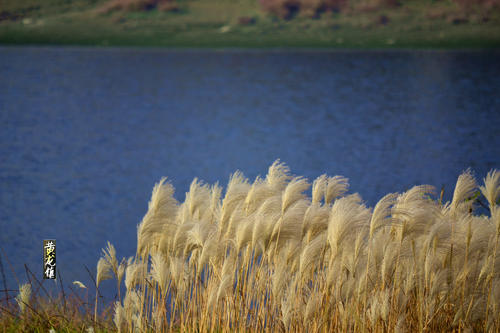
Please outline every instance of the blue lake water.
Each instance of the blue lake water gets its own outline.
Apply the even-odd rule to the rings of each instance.
[[[197,177],[207,182],[226,184],[230,174],[238,169],[252,180],[258,175],[265,175],[272,162],[278,158],[288,164],[294,174],[313,179],[322,174],[347,176],[350,180],[351,192],[359,192],[371,207],[386,193],[403,191],[418,184],[444,185],[449,200],[457,177],[470,166],[480,181],[491,168],[500,168],[500,52],[428,51],[336,51],[187,51],[81,48],[33,48],[1,47],[0,52],[0,239],[3,264],[9,288],[16,288],[15,276],[25,283],[24,263],[41,278],[42,239],[57,239],[57,266],[66,282],[78,279],[91,286],[84,264],[93,271],[102,249],[108,240],[114,244],[120,257],[134,255],[136,240],[136,227],[145,213],[153,185],[164,175],[175,185],[177,199],[183,200],[192,178]]]

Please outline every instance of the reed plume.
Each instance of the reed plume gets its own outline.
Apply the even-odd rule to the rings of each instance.
[[[105,280],[111,279],[112,277],[111,273],[112,267],[110,263],[105,257],[101,257],[97,263],[96,284],[95,308],[94,315],[94,322],[97,322],[97,317],[98,295],[98,291],[100,283]]]
[[[159,245],[160,236],[165,234],[162,232],[170,225],[174,224],[173,220],[176,215],[178,207],[178,202],[173,196],[174,192],[174,188],[171,184],[166,182],[166,178],[162,178],[159,183],[154,186],[151,198],[148,205],[148,211],[137,228],[137,256],[145,257],[151,251],[156,250]]]
[[[32,291],[30,282],[22,285],[19,288],[19,293],[16,297],[15,299],[18,304],[20,311],[22,315],[24,314],[27,306],[29,306]]]
[[[78,281],[73,281],[73,285],[74,284],[80,288],[85,289],[87,288],[82,282]]]
[[[495,207],[500,196],[500,174],[497,170],[493,170],[489,172],[484,180],[484,186],[480,186],[480,190],[488,202],[490,207]]]

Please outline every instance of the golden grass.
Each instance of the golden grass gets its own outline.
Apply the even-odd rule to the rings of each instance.
[[[500,327],[500,257],[498,253],[500,230],[500,210],[497,203],[500,192],[500,177],[498,171],[491,171],[480,188],[489,205],[490,216],[473,215],[479,187],[469,170],[458,178],[452,201],[444,204],[431,198],[432,186],[416,186],[404,193],[387,194],[373,209],[366,207],[358,194],[346,195],[348,184],[346,178],[321,176],[312,183],[312,200],[305,194],[310,185],[305,178],[291,176],[287,166],[277,161],[270,167],[266,179],[257,178],[252,184],[239,171],[232,175],[223,199],[219,185],[210,186],[195,179],[182,204],[173,199],[174,187],[163,179],[154,188],[148,211],[138,228],[138,253],[126,271],[126,297],[115,305],[115,322],[119,331],[253,331],[257,330],[325,332],[338,331],[498,331]]]
[[[109,244],[99,263],[97,283],[113,271],[119,287],[123,274],[117,274],[120,266],[125,272],[126,295],[114,304],[114,325],[119,332],[214,331],[220,332],[249,331],[357,332],[477,331],[498,332],[500,328],[500,262],[499,249],[500,225],[500,174],[496,170],[489,172],[480,188],[469,170],[458,178],[451,203],[432,198],[434,188],[427,185],[416,186],[405,192],[387,194],[372,208],[366,207],[358,194],[347,194],[347,178],[322,175],[313,182],[311,199],[305,194],[310,185],[305,178],[291,176],[289,168],[276,160],[263,180],[260,176],[252,183],[239,172],[232,174],[224,195],[219,184],[211,186],[194,179],[183,203],[175,201],[173,186],[163,179],[154,187],[148,211],[138,227],[137,255],[119,265],[113,245]],[[474,215],[475,205],[481,201],[488,215]],[[488,205],[479,196],[482,191]]]

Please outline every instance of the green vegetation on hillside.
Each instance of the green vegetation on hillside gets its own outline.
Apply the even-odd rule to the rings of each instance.
[[[373,48],[459,48],[498,47],[500,43],[500,11],[496,0],[488,2],[476,0],[472,3],[462,0],[408,0],[399,2],[384,0],[370,0],[330,1],[328,6],[319,1],[299,0],[137,0],[3,0],[0,4],[0,44],[47,44],[137,46],[198,47],[310,47]]]

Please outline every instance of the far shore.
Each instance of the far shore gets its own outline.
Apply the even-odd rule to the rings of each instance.
[[[91,2],[80,0],[70,0],[71,5],[63,7],[56,1],[48,0],[41,5],[31,6],[12,0],[7,0],[0,10],[0,45],[59,45],[137,47],[184,48],[205,48],[267,49],[273,48],[296,49],[472,49],[500,49],[500,9],[480,13],[470,14],[443,1],[435,2],[402,1],[403,5],[393,8],[382,8],[371,11],[336,13],[326,12],[315,18],[298,15],[290,19],[279,18],[263,11],[256,0],[211,2],[207,0],[179,1],[180,9],[175,12],[164,12],[157,10],[99,13],[99,9],[107,0],[98,0]]]

